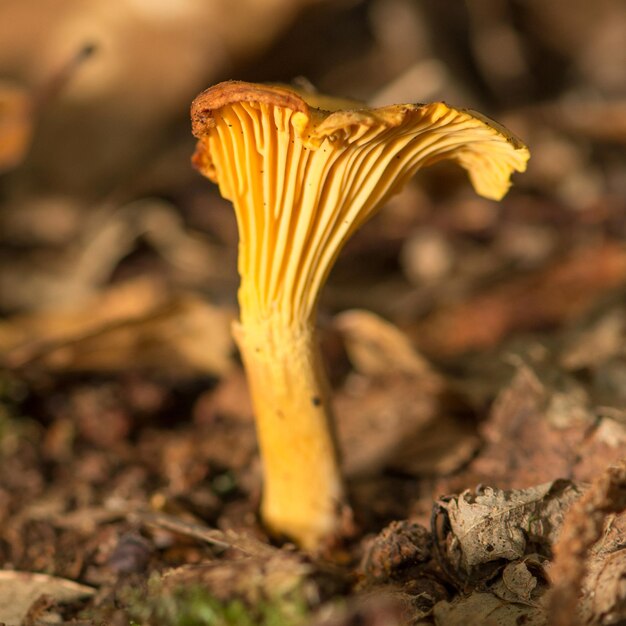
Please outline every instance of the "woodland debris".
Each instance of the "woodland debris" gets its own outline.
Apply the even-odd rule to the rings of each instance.
[[[618,465],[610,467],[597,478],[566,515],[562,530],[554,547],[554,561],[550,569],[550,576],[553,583],[549,604],[550,612],[550,623],[554,626],[577,626],[582,623],[578,614],[578,602],[585,573],[587,560],[590,549],[601,537],[607,516],[624,512],[626,508],[626,461],[622,460]],[[623,591],[618,588],[621,596],[616,606],[609,608],[614,610],[624,603]]]
[[[92,596],[97,592],[93,587],[80,584],[73,581],[41,573],[36,573],[7,570],[0,570],[0,621],[5,623],[9,626],[21,626],[22,622],[35,605],[36,612],[43,612],[57,602],[67,602]],[[38,600],[43,597],[47,599],[42,603]],[[35,617],[33,612],[30,617]]]
[[[444,528],[449,528],[444,546],[437,540],[444,567],[463,583],[489,579],[495,572],[502,568],[503,562],[519,560],[530,554],[540,554],[548,556],[562,524],[565,513],[580,496],[581,490],[570,481],[560,480],[520,490],[502,490],[489,487],[481,487],[473,491],[468,490],[457,496],[444,499],[439,504],[444,522]]]
[[[437,353],[451,356],[468,351],[493,347],[515,331],[527,331],[577,319],[592,308],[603,296],[622,285],[626,277],[626,249],[617,241],[588,245],[569,252],[546,267],[516,277],[472,295],[458,303],[436,310],[415,328],[414,334],[418,347],[428,354]]]

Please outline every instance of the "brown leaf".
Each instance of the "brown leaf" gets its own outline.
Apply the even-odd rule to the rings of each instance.
[[[442,503],[447,514],[450,530],[448,540],[448,558],[455,568],[470,575],[480,574],[481,566],[502,560],[512,561],[523,558],[527,553],[541,549],[547,554],[561,526],[564,514],[580,495],[580,490],[573,484],[567,481],[557,481],[526,489],[506,491],[485,487],[472,492],[468,490],[461,494]]]
[[[16,626],[22,622],[32,605],[43,595],[48,596],[58,602],[67,602],[91,596],[96,592],[93,588],[65,579],[38,573],[11,571],[0,571],[0,622],[4,622],[9,626]]]
[[[591,557],[587,566],[587,574],[583,586],[583,598],[581,602],[581,613],[585,623],[616,623],[618,619],[626,613],[626,548],[622,547],[611,552],[602,551]]]
[[[597,478],[581,498],[572,507],[565,519],[559,539],[554,548],[554,561],[549,574],[554,583],[550,598],[550,611],[551,623],[555,626],[575,626],[580,623],[578,612],[578,600],[586,569],[586,558],[593,544],[600,539],[607,516],[613,513],[620,513],[626,510],[626,460],[622,460],[617,466],[611,466]],[[617,596],[613,595],[611,604],[604,598],[605,605],[619,605],[623,600],[621,588],[619,586]]]
[[[587,368],[599,365],[605,361],[622,353],[626,334],[626,316],[621,308],[619,309],[611,309],[584,329],[576,328],[565,337],[565,346],[559,359],[565,368],[572,370]]]
[[[563,476],[570,476],[573,468],[578,461],[579,448],[583,443],[594,422],[595,417],[589,405],[589,399],[583,387],[570,377],[556,369],[540,368],[536,371],[527,365],[521,364],[511,382],[499,395],[494,404],[490,415],[482,429],[485,446],[470,468],[473,480],[496,482],[499,487],[525,487]]]
[[[346,603],[334,603],[324,606],[320,614],[313,619],[310,626],[353,626],[357,624],[361,626],[407,626],[407,624],[418,624],[414,621],[417,617],[412,597],[392,589],[383,588],[367,594],[361,594],[352,598]]]
[[[337,431],[345,474],[352,477],[375,474],[386,468],[417,475],[441,476],[453,472],[472,458],[479,444],[474,424],[463,407],[455,405],[455,400],[430,385],[429,379],[398,375],[381,379],[368,379],[358,376],[351,377],[335,396],[333,403],[337,417]]]
[[[526,626],[544,626],[548,624],[544,611],[538,608],[507,602],[490,593],[475,592],[467,596],[461,596],[450,602],[443,601],[434,606],[435,626],[518,626],[522,624]]]
[[[374,377],[386,377],[399,373],[416,376],[435,376],[432,366],[417,352],[407,336],[396,327],[375,314],[362,310],[348,310],[334,317],[334,324],[343,337],[348,355],[355,369],[363,375]]]
[[[604,294],[622,284],[626,276],[626,249],[619,243],[608,242],[598,245],[587,245],[576,250],[547,267],[528,274],[515,277],[507,276],[506,281],[447,308],[435,311],[414,329],[417,345],[429,353],[451,355],[470,350],[481,349],[495,346],[513,332],[540,329],[574,319],[587,311]]]
[[[470,459],[479,444],[471,422],[458,413],[466,412],[447,391],[445,379],[417,352],[406,335],[397,327],[374,314],[359,310],[350,310],[335,317],[335,324],[343,337],[348,355],[358,374],[351,375],[336,395],[334,402],[337,418],[337,431],[343,454],[344,469],[349,476],[375,473],[385,467],[416,474],[440,475],[451,472]]]
[[[572,477],[579,481],[590,481],[600,473],[609,464],[616,464],[622,459],[626,457],[626,423],[610,417],[602,417],[596,426],[578,449],[579,460],[573,468]]]
[[[539,590],[541,594],[545,589],[545,585],[541,585],[536,575],[536,569],[541,569],[541,560],[537,557],[529,556],[520,561],[515,561],[506,565],[502,571],[501,577],[494,584],[490,585],[489,590],[500,598],[509,602],[521,603],[530,606],[538,606],[536,595]],[[528,566],[532,564],[532,569]]]
[[[0,348],[4,353],[4,366],[19,368],[35,366],[58,372],[79,371],[113,372],[127,369],[130,365],[135,368],[169,372],[179,375],[192,373],[221,374],[229,369],[232,344],[230,333],[231,314],[217,308],[195,296],[187,295],[167,300],[156,291],[157,285],[148,281],[113,287],[78,310],[13,318],[0,325]]]
[[[28,360],[30,353],[36,353],[38,344],[52,344],[70,341],[72,337],[88,335],[107,325],[114,325],[129,319],[136,319],[146,315],[149,311],[163,305],[167,299],[167,293],[162,284],[152,279],[141,278],[112,285],[83,305],[61,310],[13,316],[0,322],[0,352],[6,360],[9,353],[16,351],[25,351],[24,355],[19,358],[14,356],[15,361]]]

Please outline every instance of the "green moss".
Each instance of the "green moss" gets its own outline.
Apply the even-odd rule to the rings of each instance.
[[[130,626],[289,626],[300,626],[305,623],[308,612],[305,602],[296,598],[284,598],[261,601],[253,607],[247,606],[243,601],[236,599],[225,601],[218,600],[205,589],[199,588],[178,590],[164,594],[155,594],[156,586],[153,583],[146,599],[139,599],[137,592],[133,593],[134,599],[127,595],[128,607],[126,611],[131,619]]]

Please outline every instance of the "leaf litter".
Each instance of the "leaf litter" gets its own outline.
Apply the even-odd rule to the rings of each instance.
[[[224,13],[216,4],[122,2],[115,16],[104,0],[59,12],[58,3],[29,0],[0,7],[0,432],[0,621],[12,626],[196,623],[281,626],[534,625],[619,624],[626,619],[623,464],[626,453],[625,269],[624,162],[615,148],[623,143],[623,10],[617,0],[592,6],[582,0],[513,7],[494,1],[449,12],[443,5],[386,0],[366,3],[246,2],[244,11]],[[276,79],[276,69],[289,56],[284,82],[302,71],[325,90],[384,101],[444,100],[491,111],[529,141],[533,155],[528,172],[500,206],[468,195],[466,182],[444,167],[426,172],[351,241],[340,257],[320,305],[322,347],[333,387],[337,430],[354,511],[346,517],[346,540],[323,555],[308,555],[267,535],[256,517],[261,493],[260,467],[247,387],[229,332],[236,292],[234,217],[222,200],[195,179],[188,164],[191,143],[184,115],[192,93],[229,73]],[[85,28],[94,38],[96,53],[79,67],[68,62],[84,44]]]

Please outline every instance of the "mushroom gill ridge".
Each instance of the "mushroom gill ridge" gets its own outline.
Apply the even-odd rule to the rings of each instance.
[[[293,97],[273,103],[243,99],[226,104],[211,112],[212,123],[207,146],[214,179],[218,181],[221,193],[234,203],[240,234],[241,297],[255,301],[255,309],[276,312],[276,306],[283,306],[282,314],[296,318],[312,313],[320,290],[338,253],[349,238],[388,198],[399,191],[418,169],[444,159],[454,160],[466,169],[477,192],[496,200],[507,192],[511,172],[524,170],[527,151],[521,142],[485,122],[483,118],[436,103],[425,105],[398,105],[367,111],[312,112],[304,102]]]

